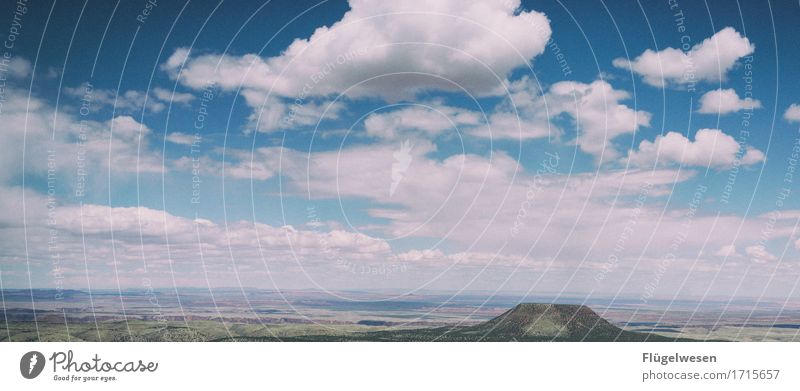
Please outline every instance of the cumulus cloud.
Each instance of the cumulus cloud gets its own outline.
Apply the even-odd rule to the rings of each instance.
[[[108,133],[90,141],[85,144],[89,155],[97,166],[102,167],[110,166],[114,172],[161,173],[164,169],[159,152],[150,151],[149,139],[152,133],[150,128],[129,116],[118,116],[105,123],[102,130],[103,134],[107,128]]]
[[[69,97],[80,99],[85,97],[89,97],[89,101],[93,107],[102,107],[113,108],[116,112],[123,113],[132,113],[143,110],[144,107],[148,111],[155,113],[163,111],[166,107],[165,103],[153,97],[148,96],[146,92],[134,90],[130,90],[120,93],[113,90],[96,88],[85,83],[75,87],[66,87],[61,90]]]
[[[22,228],[26,221],[38,222],[45,221],[46,215],[46,210],[43,206],[47,204],[47,197],[32,190],[23,188],[18,186],[6,186],[0,185],[0,208],[2,208],[2,213],[0,213],[0,229],[17,228]],[[23,211],[23,199],[27,205],[33,206],[27,208]]]
[[[195,96],[189,93],[184,93],[172,91],[159,87],[155,87],[152,91],[154,97],[159,100],[163,102],[167,103],[171,102],[177,104],[187,104],[194,100]]]
[[[166,72],[173,78],[177,78],[178,74],[181,69],[185,64],[189,57],[190,53],[190,49],[186,47],[181,47],[175,49],[165,62],[159,66],[159,69]]]
[[[784,114],[784,119],[790,122],[800,122],[800,105],[796,104],[791,104],[787,109]]]
[[[446,265],[469,266],[520,267],[545,267],[548,262],[544,261],[536,261],[526,256],[518,256],[499,253],[483,252],[458,252],[450,254],[446,254],[439,249],[435,249],[411,250],[403,253],[397,254],[396,258],[405,262],[414,263],[419,263],[425,265]]]
[[[130,116],[121,115],[106,121],[82,120],[69,113],[59,112],[44,101],[34,96],[29,98],[27,91],[10,89],[6,91],[6,101],[3,108],[3,121],[8,131],[0,132],[0,163],[4,166],[0,173],[0,183],[5,183],[22,174],[23,155],[25,160],[26,175],[36,176],[46,174],[48,169],[54,168],[64,183],[73,183],[81,169],[86,174],[97,172],[107,175],[109,166],[114,173],[154,173],[163,171],[162,160],[159,152],[150,150],[151,129]],[[28,145],[23,154],[21,145]],[[23,144],[23,135],[27,141]]]
[[[665,214],[659,199],[677,183],[685,182],[693,173],[668,169],[616,171],[579,174],[559,174],[560,162],[551,160],[555,172],[538,175],[521,169],[515,160],[498,153],[491,156],[456,155],[441,159],[433,158],[434,145],[420,140],[410,152],[412,158],[404,177],[394,194],[390,194],[393,161],[391,155],[398,147],[395,142],[324,152],[311,152],[272,147],[247,151],[228,150],[235,162],[225,165],[226,175],[271,177],[281,175],[283,196],[302,195],[311,205],[339,199],[369,201],[356,207],[346,202],[342,210],[346,215],[354,211],[382,221],[341,228],[308,224],[280,226],[240,221],[217,222],[181,217],[152,208],[61,205],[57,207],[62,255],[82,266],[84,238],[92,275],[108,276],[117,267],[123,282],[142,278],[141,263],[146,261],[154,280],[176,269],[175,280],[182,285],[204,284],[202,272],[214,273],[213,284],[236,283],[230,270],[244,270],[247,285],[264,286],[272,275],[283,284],[295,283],[309,273],[320,277],[325,287],[353,280],[340,274],[355,264],[381,265],[407,263],[416,271],[455,267],[488,266],[514,269],[520,267],[538,271],[595,270],[604,266],[600,261],[615,253],[621,268],[630,268],[643,254],[655,264],[677,234],[686,233],[685,212],[678,208]],[[698,212],[679,252],[684,257],[694,256],[700,247],[718,248],[731,243],[731,237],[756,237],[769,217],[708,216]],[[442,238],[450,249],[406,249],[394,253],[387,237]],[[21,229],[3,231],[0,256],[5,260],[22,259]],[[787,219],[775,222],[774,238],[789,236],[795,220]],[[45,226],[41,231],[29,220],[29,243],[45,242],[48,234]],[[46,201],[41,197],[28,200],[28,216],[40,216],[31,207]],[[46,250],[33,250],[29,259],[46,262]],[[121,119],[115,126],[136,129],[137,124]],[[20,192],[13,190],[5,204],[18,201]],[[463,275],[447,277],[450,284],[463,283]],[[615,249],[623,234],[627,241],[622,251]],[[649,201],[638,205],[632,200],[643,196]],[[547,279],[563,283],[557,274]],[[104,286],[104,281],[93,281],[93,286]],[[553,154],[533,158],[554,159]],[[635,230],[630,231],[635,216]]]
[[[745,247],[745,254],[751,258],[754,262],[761,263],[769,262],[778,260],[778,257],[772,254],[762,245],[753,245]]]
[[[548,108],[548,99],[555,100],[555,97],[542,96],[538,85],[530,78],[524,77],[508,84],[507,89],[503,92],[505,96],[497,105],[486,111],[473,110],[445,105],[439,102],[419,103],[386,112],[380,112],[369,115],[364,122],[367,135],[384,139],[393,139],[400,136],[417,135],[427,137],[435,137],[445,132],[450,131],[482,138],[521,140],[533,139],[559,135],[558,127],[550,123],[550,117],[560,114],[556,107]]]
[[[486,137],[525,139],[560,135],[560,130],[551,123],[552,119],[565,115],[572,119],[576,127],[577,135],[575,141],[582,151],[599,158],[602,154],[606,160],[615,157],[617,153],[612,143],[613,139],[621,135],[635,132],[639,127],[650,125],[651,113],[635,110],[620,102],[631,97],[626,91],[614,89],[607,81],[599,80],[587,84],[574,81],[564,81],[553,84],[542,96],[539,86],[529,79],[525,78],[511,84],[509,97],[490,118],[490,124],[474,134]]]
[[[299,254],[307,255],[327,251],[345,251],[351,253],[363,253],[386,254],[391,250],[385,241],[362,234],[338,230],[331,230],[327,232],[308,230],[299,230],[289,225],[277,227],[259,223],[237,222],[229,222],[228,229],[209,220],[184,218],[159,210],[142,207],[112,207],[101,205],[86,205],[82,206],[65,206],[58,211],[59,230],[77,235],[108,235],[113,232],[118,240],[135,240],[143,236],[151,243],[186,244],[196,244],[198,229],[206,245],[223,249],[229,244],[252,250],[257,249],[260,240],[265,249],[276,250],[295,251]]]
[[[749,110],[761,108],[762,106],[760,101],[749,98],[741,99],[734,89],[724,89],[720,88],[705,93],[700,99],[700,106],[698,113],[723,115],[743,110]]]
[[[595,156],[617,157],[610,140],[650,124],[650,113],[635,110],[622,103],[630,95],[600,80],[588,84],[568,81],[556,83],[543,95],[538,85],[526,78],[507,84],[506,79],[513,69],[527,65],[531,59],[542,53],[551,33],[548,20],[543,14],[532,11],[519,11],[520,2],[439,1],[435,5],[419,2],[375,2],[354,0],[343,18],[329,27],[320,27],[307,39],[297,39],[279,56],[267,58],[253,54],[238,56],[203,54],[194,56],[185,48],[178,49],[161,67],[185,86],[200,89],[213,82],[224,90],[241,90],[247,104],[253,108],[248,128],[269,131],[316,124],[327,114],[334,120],[341,107],[329,107],[322,97],[342,93],[352,97],[377,96],[391,101],[430,89],[463,92],[480,95],[504,95],[504,84],[509,86],[509,95],[485,121],[474,112],[442,105],[442,119],[416,109],[374,114],[365,125],[368,135],[390,137],[411,129],[430,136],[452,127],[448,120],[479,137],[522,140],[559,135],[559,131],[549,120],[560,115],[570,116],[579,127],[576,142],[582,150]]]
[[[415,104],[393,111],[373,113],[365,119],[364,124],[367,135],[383,139],[393,139],[414,134],[421,134],[425,136],[434,137],[446,132],[451,132],[454,136],[457,132],[463,134],[464,129],[480,124],[483,119],[480,113],[454,107],[433,103],[431,104]]]
[[[436,158],[434,144],[419,139],[409,153],[409,164],[393,193],[393,153],[401,147],[399,140],[365,146],[354,146],[333,151],[312,152],[273,148],[242,152],[237,163],[226,164],[226,175],[234,174],[243,177],[280,177],[284,196],[298,195],[316,202],[342,200],[344,214],[367,215],[374,220],[357,224],[354,228],[388,238],[413,237],[442,238],[454,251],[416,249],[397,254],[399,260],[421,264],[467,264],[478,261],[488,263],[493,257],[482,257],[476,254],[494,254],[504,244],[502,256],[510,257],[507,264],[522,262],[530,266],[542,261],[557,258],[556,267],[575,267],[584,259],[605,259],[622,236],[626,237],[625,250],[616,254],[624,265],[634,261],[643,252],[656,261],[667,250],[673,238],[686,232],[684,210],[674,208],[666,214],[660,200],[671,192],[674,185],[686,182],[695,172],[668,168],[619,170],[580,174],[567,174],[555,155],[532,156],[533,161],[546,160],[554,170],[540,173],[526,171],[513,159],[501,153],[484,156],[459,154]],[[731,238],[757,236],[768,216],[745,218],[733,215],[709,216],[697,211],[688,238],[678,251],[686,258],[695,257],[701,247],[720,248],[731,244]],[[775,237],[786,237],[794,221],[776,222]],[[470,257],[460,260],[453,255],[469,247]],[[631,216],[637,216],[634,234],[630,233]],[[525,257],[533,246],[536,260]],[[638,206],[634,200],[642,196],[647,201]],[[355,199],[365,201],[354,205],[346,201]],[[588,268],[602,265],[583,265]]]
[[[604,159],[612,159],[616,157],[616,151],[611,144],[612,140],[621,135],[633,133],[641,127],[650,125],[651,113],[635,110],[619,102],[631,98],[627,92],[615,89],[607,82],[600,79],[589,84],[570,81],[556,83],[550,89],[548,95],[555,104],[555,113],[565,113],[572,117],[578,127],[578,135],[576,141],[582,151],[598,157],[604,154]]]
[[[713,255],[721,257],[730,257],[738,255],[737,252],[735,245],[731,244],[729,245],[725,245],[721,247],[716,251],[715,251]]]
[[[25,58],[19,57],[13,57],[2,69],[1,73],[8,73],[6,79],[18,79],[25,78],[29,76],[32,70],[32,66],[30,61]]]
[[[651,165],[655,163],[664,164],[675,164],[723,169],[732,167],[738,158],[740,164],[744,166],[754,165],[765,160],[765,156],[761,151],[749,146],[742,147],[733,137],[725,134],[720,129],[701,129],[696,132],[694,142],[677,132],[670,132],[663,136],[659,135],[654,141],[643,140],[640,144],[638,150],[629,152],[628,158],[631,164],[642,166]],[[741,147],[745,150],[740,152]]]
[[[236,281],[230,267],[248,271],[247,283],[262,286],[268,283],[267,271],[300,275],[295,268],[298,262],[308,268],[321,267],[329,271],[367,262],[379,264],[391,258],[391,249],[386,241],[363,234],[336,229],[321,231],[298,229],[289,225],[279,226],[241,221],[228,221],[225,225],[201,218],[192,219],[145,207],[114,207],[92,204],[78,205],[58,204],[50,215],[46,210],[46,197],[29,193],[26,202],[30,212],[25,221],[26,231],[22,228],[22,219],[0,226],[0,258],[4,263],[4,272],[22,264],[49,266],[51,257],[46,244],[51,238],[51,230],[57,230],[58,253],[64,278],[74,286],[85,284],[87,276],[92,280],[91,287],[108,287],[118,281],[125,286],[139,286],[142,278],[148,278],[165,285],[177,280],[181,286],[202,286],[208,281],[202,273],[213,273],[212,283],[218,286],[229,286]],[[3,200],[4,206],[20,201],[19,192],[16,197]],[[26,253],[23,238],[36,246]],[[254,279],[253,272],[261,273]]]
[[[424,261],[435,261],[440,260],[446,257],[445,253],[439,249],[433,248],[435,249],[412,250],[402,253],[398,254],[398,258],[405,261],[417,262]]]
[[[505,97],[493,110],[489,116],[489,122],[483,126],[476,127],[470,133],[476,136],[487,138],[521,140],[541,138],[560,135],[559,129],[550,122],[550,118],[558,114],[555,107],[549,107],[548,96],[543,95],[542,87],[529,77],[524,77],[509,84]]]
[[[247,104],[255,110],[248,116],[246,128],[247,132],[254,130],[261,132],[270,132],[290,129],[300,126],[310,126],[320,124],[324,121],[338,119],[345,108],[345,104],[341,100],[331,101],[320,99],[307,100],[300,103],[296,102],[289,102],[256,90],[244,90],[243,95]]]
[[[231,161],[224,169],[224,172],[220,169],[216,171],[223,175],[234,178],[264,180],[271,178],[282,172],[294,174],[299,173],[299,164],[305,155],[301,152],[281,147],[264,147],[258,148],[253,151],[233,150],[228,151]]]
[[[174,144],[190,146],[198,141],[195,135],[178,132],[173,132],[166,136],[166,140]]]
[[[669,84],[693,84],[699,81],[714,82],[724,80],[728,71],[733,68],[736,63],[740,58],[751,55],[754,51],[755,47],[748,38],[743,36],[731,27],[725,27],[714,35],[686,50],[675,48],[667,48],[658,52],[648,49],[633,60],[618,58],[613,61],[613,65],[618,68],[627,69],[643,77],[644,81],[653,86],[662,87]]]
[[[607,161],[616,157],[617,153],[612,141],[620,135],[633,133],[641,127],[650,126],[651,113],[634,109],[621,102],[630,98],[630,94],[625,91],[615,89],[605,80],[597,80],[591,83],[584,83],[573,81],[564,81],[553,84],[550,88],[543,92],[538,84],[530,78],[523,78],[510,84],[508,96],[495,110],[490,116],[488,125],[477,128],[471,133],[480,137],[519,140],[560,136],[562,131],[551,122],[555,118],[565,115],[572,119],[577,133],[575,141],[582,151]]]
[[[519,11],[520,0],[495,2],[447,0],[433,3],[421,1],[387,2],[351,0],[349,11],[337,22],[330,26],[319,27],[308,39],[296,39],[279,56],[266,58],[253,54],[238,56],[207,54],[192,57],[185,48],[178,49],[161,67],[188,87],[201,88],[212,81],[228,91],[241,87],[271,92],[284,97],[337,94],[346,91],[349,96],[377,96],[397,98],[432,88],[452,91],[464,89],[472,93],[483,94],[491,93],[513,69],[527,64],[533,58],[542,53],[551,33],[549,22],[543,14],[533,11]]]
[[[194,99],[194,95],[187,93],[175,92],[158,87],[151,90],[149,94],[144,91],[130,90],[119,93],[110,89],[97,88],[86,83],[73,87],[66,87],[61,90],[67,95],[72,98],[81,99],[86,98],[93,109],[97,107],[113,108],[116,113],[125,114],[140,112],[145,109],[150,112],[154,113],[158,113],[167,108],[169,104],[178,105],[186,105]]]

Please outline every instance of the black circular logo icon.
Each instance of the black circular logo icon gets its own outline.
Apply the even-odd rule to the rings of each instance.
[[[43,354],[37,351],[30,351],[22,356],[20,363],[20,371],[23,377],[27,379],[32,379],[37,377],[41,373],[44,368],[45,364],[45,358]]]

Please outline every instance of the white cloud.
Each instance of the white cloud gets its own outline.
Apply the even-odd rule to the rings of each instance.
[[[697,44],[686,52],[676,48],[667,48],[658,52],[648,49],[631,61],[624,58],[618,58],[613,61],[613,65],[618,68],[629,69],[643,77],[645,82],[651,85],[661,87],[670,83],[679,84],[692,84],[699,81],[714,82],[724,80],[727,73],[736,63],[740,58],[750,55],[754,52],[755,47],[748,38],[743,36],[731,27],[725,27],[714,35]]]
[[[796,104],[791,104],[787,109],[784,114],[784,119],[790,122],[800,122],[800,105]]]
[[[752,245],[745,248],[745,254],[750,257],[754,262],[761,263],[769,262],[778,260],[779,258],[772,254],[762,245]]]
[[[570,116],[577,128],[576,142],[582,151],[607,161],[616,157],[618,153],[611,142],[620,135],[633,133],[641,127],[650,125],[651,113],[644,111],[638,111],[620,102],[631,97],[626,91],[614,89],[607,81],[599,80],[587,84],[574,81],[564,81],[553,84],[543,95],[538,84],[533,79],[523,78],[509,85],[509,95],[495,110],[489,117],[489,125],[477,128],[471,133],[480,137],[518,140],[559,136],[562,131],[550,121],[562,115]]]
[[[271,273],[288,273],[275,278],[296,279],[303,274],[296,269],[298,262],[310,270],[336,270],[351,264],[381,264],[392,258],[391,249],[386,241],[366,235],[337,229],[324,231],[300,230],[288,225],[278,226],[241,221],[230,221],[220,224],[204,219],[192,219],[145,207],[114,207],[90,204],[82,205],[58,204],[50,216],[46,210],[46,197],[28,193],[27,204],[29,211],[26,221],[27,232],[22,229],[22,217],[8,225],[1,218],[0,253],[5,272],[16,264],[50,265],[52,255],[45,246],[37,246],[26,253],[23,237],[31,243],[46,243],[50,238],[51,230],[57,230],[58,253],[65,278],[73,287],[85,285],[88,274],[93,287],[107,287],[117,283],[117,277],[123,286],[140,286],[142,277],[165,284],[172,280],[183,286],[204,286],[207,281],[204,272],[213,275],[210,282],[216,286],[230,286],[237,281],[231,273],[231,267],[249,272],[243,276],[251,286],[268,284],[267,263]],[[20,198],[18,193],[12,200],[3,199],[3,206],[16,205]],[[147,271],[142,270],[142,263],[147,263]],[[50,218],[56,225],[47,225]]]
[[[210,175],[221,176],[237,179],[267,180],[281,173],[300,176],[303,169],[301,165],[305,163],[308,155],[302,152],[282,147],[262,147],[251,150],[227,149],[224,170],[221,162],[208,158],[202,158],[201,164],[205,172]],[[174,162],[177,169],[191,170],[193,162],[188,156]]]
[[[172,91],[159,87],[155,87],[152,91],[154,97],[159,100],[166,103],[187,104],[194,100],[195,96],[191,94]]]
[[[172,78],[177,78],[178,73],[185,64],[189,57],[190,49],[185,47],[180,47],[182,48],[177,48],[163,64],[161,64],[159,68],[164,71],[169,73]]]
[[[300,103],[286,101],[273,96],[268,96],[263,92],[255,90],[246,90],[242,92],[247,103],[254,111],[248,116],[247,131],[254,130],[261,132],[269,132],[292,129],[299,126],[313,126],[328,120],[337,120],[346,107],[342,101],[311,100]]]
[[[160,153],[150,150],[150,136],[152,132],[148,127],[129,116],[118,116],[98,126],[94,134],[90,135],[84,145],[86,153],[87,165],[93,169],[110,166],[112,172],[121,173],[160,173],[164,170]],[[80,147],[71,144],[70,147],[62,146],[64,154],[80,154]]]
[[[643,251],[655,260],[668,250],[673,238],[686,233],[685,210],[671,209],[666,214],[660,200],[671,192],[675,183],[683,183],[695,173],[691,170],[668,169],[613,171],[570,175],[565,162],[552,161],[554,170],[540,175],[523,170],[515,160],[501,153],[485,156],[455,154],[445,158],[433,158],[434,145],[417,139],[402,180],[392,194],[393,153],[399,147],[394,143],[369,145],[324,152],[309,152],[286,149],[262,149],[251,155],[249,151],[243,152],[239,163],[226,164],[226,175],[236,172],[242,178],[281,176],[283,194],[309,197],[313,202],[325,200],[363,200],[357,206],[345,204],[343,213],[365,213],[382,222],[359,225],[357,229],[384,235],[388,238],[405,237],[443,238],[455,251],[441,256],[435,251],[409,251],[402,256],[403,261],[426,260],[451,263],[453,254],[468,248],[470,253],[492,253],[505,243],[502,255],[515,257],[518,262],[533,246],[538,261],[558,256],[558,267],[576,266],[583,259],[605,259],[623,234],[627,237],[624,250],[617,256],[634,261]],[[678,251],[685,257],[695,257],[701,247],[718,248],[731,244],[732,238],[757,236],[768,217],[744,218],[732,215],[708,216],[698,212],[685,242]],[[791,234],[784,228],[794,221],[776,223],[775,238]],[[637,215],[634,233],[625,230],[633,215]],[[633,202],[646,189],[645,205],[637,205]],[[519,221],[522,225],[515,236],[512,231]],[[553,158],[543,154],[533,160]]]
[[[12,227],[19,228],[23,227],[26,221],[36,222],[45,221],[46,215],[46,210],[44,207],[47,203],[47,197],[29,189],[24,189],[18,186],[11,187],[0,185],[0,208],[2,208],[2,213],[0,213],[0,229]],[[23,212],[23,198],[27,206]]]
[[[0,172],[0,185],[22,174],[23,155],[25,159],[26,175],[45,175],[52,161],[64,186],[74,183],[77,173],[81,168],[93,179],[95,173],[106,175],[110,166],[112,172],[120,173],[143,172],[163,172],[161,156],[157,151],[150,151],[149,144],[151,130],[131,117],[123,114],[105,122],[80,119],[69,113],[59,112],[42,100],[35,97],[28,97],[27,91],[8,89],[6,93],[6,101],[3,108],[3,121],[6,131],[0,133],[0,163],[3,168]],[[26,151],[21,150],[25,136]]]
[[[512,69],[527,65],[531,59],[542,53],[551,33],[549,22],[543,14],[531,11],[519,11],[520,0],[497,2],[446,0],[433,3],[424,1],[384,2],[351,0],[349,10],[340,20],[329,27],[320,27],[307,39],[296,39],[278,56],[265,59],[253,53],[237,57],[209,54],[191,57],[185,48],[178,49],[161,67],[182,83],[193,88],[202,88],[212,81],[228,91],[241,87],[271,92],[279,96],[288,97],[335,94],[347,91],[350,96],[378,96],[394,98],[412,95],[421,90],[436,89],[484,94],[492,93]],[[186,67],[179,69],[185,59]]]
[[[186,93],[174,92],[158,87],[151,90],[151,95],[143,91],[130,90],[117,94],[115,90],[108,89],[96,88],[85,83],[75,87],[67,87],[63,88],[63,92],[68,96],[79,99],[88,97],[89,102],[94,109],[96,106],[113,108],[117,114],[128,114],[141,112],[144,106],[149,112],[158,113],[167,108],[169,103],[185,105],[191,102],[194,98],[193,94]]]
[[[470,266],[493,267],[534,267],[541,269],[547,266],[548,262],[544,261],[536,261],[526,256],[503,254],[504,253],[482,252],[469,251],[446,254],[439,249],[435,249],[412,250],[402,253],[396,255],[396,259],[414,264],[448,266]]]
[[[3,67],[3,71],[7,72],[11,79],[12,78],[18,79],[25,78],[29,76],[32,70],[32,66],[30,61],[24,58],[20,57],[14,57]]]
[[[555,136],[559,135],[559,131],[557,127],[553,125],[545,118],[541,118],[537,114],[534,118],[527,120],[519,115],[512,113],[499,111],[491,114],[489,118],[489,125],[477,127],[470,131],[470,134],[480,137],[500,140],[501,139],[522,140],[544,138],[550,135]]]
[[[654,142],[645,140],[640,143],[638,150],[629,152],[628,158],[631,164],[641,166],[651,165],[657,162],[661,164],[675,164],[723,169],[732,167],[735,163],[740,150],[740,145],[733,137],[725,134],[720,129],[701,129],[696,132],[694,142],[677,132],[670,132],[663,136],[659,135]],[[739,161],[741,165],[746,166],[756,164],[765,160],[764,154],[760,151],[747,145]]]
[[[715,251],[713,255],[721,257],[732,257],[738,255],[736,249],[735,245],[731,244],[729,245],[725,245],[721,247],[716,251]]]
[[[742,99],[739,97],[734,89],[724,89],[720,88],[705,93],[700,99],[700,106],[698,113],[723,115],[743,110],[748,110],[757,109],[762,107],[761,102],[750,98]]]
[[[437,261],[445,258],[447,256],[439,249],[424,249],[422,250],[411,250],[397,255],[398,258],[404,261],[416,262],[423,261]]]
[[[162,111],[167,107],[164,103],[153,97],[149,97],[146,93],[142,91],[130,90],[117,94],[114,90],[95,88],[85,83],[76,87],[67,87],[63,88],[63,92],[68,96],[80,99],[86,96],[90,97],[89,101],[93,108],[98,106],[112,108],[118,113],[129,113],[140,112],[145,106],[149,112],[157,113]]]
[[[631,98],[627,92],[615,89],[608,83],[599,79],[589,84],[570,81],[556,83],[550,89],[548,95],[548,103],[553,109],[553,113],[565,113],[572,117],[578,127],[578,136],[576,140],[582,151],[598,157],[602,155],[604,160],[609,160],[616,157],[617,153],[611,142],[620,135],[633,133],[641,127],[650,125],[651,114],[644,111],[637,111],[619,102]]]
[[[174,280],[183,285],[205,285],[203,271],[213,274],[212,284],[236,283],[231,269],[248,271],[241,276],[247,285],[264,286],[273,277],[282,284],[297,284],[309,272],[327,289],[336,284],[353,284],[352,265],[394,265],[407,262],[414,273],[454,266],[454,274],[444,278],[450,286],[464,283],[464,271],[474,266],[494,266],[486,278],[502,278],[502,268],[548,271],[549,281],[564,282],[559,273],[577,270],[598,270],[611,252],[619,257],[619,268],[629,268],[642,257],[641,269],[658,262],[677,235],[686,235],[686,240],[677,252],[680,259],[692,259],[701,247],[721,248],[737,237],[757,237],[769,217],[708,216],[698,212],[689,228],[685,227],[685,211],[676,208],[665,212],[659,200],[677,183],[685,182],[692,174],[690,170],[637,170],[574,174],[557,174],[562,167],[557,164],[555,172],[538,177],[521,169],[513,159],[498,153],[490,157],[454,155],[440,160],[431,157],[434,145],[420,140],[410,152],[413,156],[404,178],[392,196],[390,190],[395,143],[347,148],[337,151],[311,153],[271,147],[249,151],[228,151],[235,162],[226,163],[226,175],[282,176],[284,196],[310,195],[309,204],[339,199],[365,199],[358,212],[384,219],[385,223],[316,231],[304,228],[319,225],[277,226],[239,221],[224,224],[179,217],[166,212],[142,207],[115,208],[87,204],[82,211],[76,206],[58,206],[61,254],[82,269],[83,251],[80,233],[83,224],[91,275],[108,276],[115,260],[123,283],[135,284],[144,274],[135,270],[146,259],[150,278],[171,278],[170,268],[175,268]],[[404,249],[395,254],[381,235],[443,238],[449,250]],[[0,241],[0,256],[6,262],[23,257],[20,232],[5,230]],[[774,238],[789,236],[794,219],[775,221]],[[39,232],[31,220],[28,239],[34,242],[46,238],[47,230]],[[32,208],[45,202],[41,198],[28,198],[29,216],[43,216]],[[47,262],[46,250],[34,249],[29,256],[35,262]],[[115,126],[135,130],[139,125],[121,118]],[[4,205],[11,210],[20,197],[16,190]],[[645,185],[649,189],[643,206],[632,201],[641,195]],[[524,222],[517,235],[510,234],[517,218]],[[616,247],[623,234],[627,238],[623,250]],[[413,281],[426,281],[420,274],[412,275]],[[698,268],[716,266],[703,260]],[[343,212],[349,214],[354,204],[345,205]],[[259,167],[252,174],[249,160]],[[498,254],[497,249],[506,242],[507,246]],[[635,229],[630,230],[630,222],[635,219]],[[685,270],[680,262],[674,268]],[[108,282],[95,281],[98,287]]]
[[[384,254],[390,251],[389,245],[384,241],[361,234],[338,230],[323,232],[308,230],[299,230],[291,226],[276,227],[265,224],[239,221],[229,222],[228,228],[208,220],[195,220],[173,215],[164,211],[141,207],[110,207],[102,205],[62,206],[58,212],[58,229],[76,235],[107,235],[113,232],[120,241],[129,240],[135,243],[142,235],[151,243],[167,243],[167,238],[171,245],[196,244],[198,229],[206,245],[224,250],[229,243],[241,249],[257,250],[259,239],[266,250],[293,250],[300,254],[306,255],[321,251],[344,251],[354,253],[367,253]]]
[[[519,2],[438,1],[435,5],[425,2],[393,2],[385,3],[353,0],[349,11],[334,25],[317,29],[308,40],[297,39],[280,56],[267,58],[252,54],[237,56],[210,54],[191,56],[186,49],[179,49],[163,64],[163,68],[184,85],[199,89],[212,82],[227,90],[242,89],[242,93],[254,111],[249,120],[250,126],[264,132],[288,128],[286,118],[293,118],[289,125],[311,125],[319,121],[324,106],[313,98],[345,92],[349,96],[376,96],[391,100],[412,96],[418,91],[434,89],[485,95],[502,95],[504,81],[513,69],[527,65],[532,58],[542,53],[551,32],[546,16],[535,12],[518,12]],[[564,114],[569,115],[580,127],[576,141],[584,152],[610,159],[617,156],[610,140],[649,125],[651,114],[637,111],[619,102],[630,97],[601,80],[588,84],[573,82],[555,83],[544,97],[533,82],[526,78],[510,84],[510,95],[483,127],[480,116],[470,111],[446,107],[448,118],[439,118],[409,109],[392,114],[380,113],[368,119],[367,130],[372,136],[382,132],[384,138],[411,128],[429,135],[441,133],[449,117],[457,125],[472,126],[468,133],[481,137],[528,139],[559,135],[558,129],[549,122],[551,118]],[[294,110],[289,109],[296,97],[303,104]],[[338,110],[328,110],[334,119]]]
[[[166,140],[174,144],[190,146],[198,141],[196,136],[192,134],[188,134],[179,132],[173,132],[166,136]]]
[[[476,112],[454,107],[434,103],[430,104],[415,104],[396,110],[371,114],[365,119],[364,124],[367,135],[383,139],[391,139],[416,133],[420,133],[426,136],[434,137],[445,132],[451,132],[454,136],[457,132],[463,134],[466,128],[480,124],[482,120],[481,114]]]
[[[521,140],[541,138],[552,136],[557,136],[561,133],[558,128],[550,122],[550,117],[558,114],[556,107],[551,107],[549,97],[543,95],[540,84],[527,76],[513,82],[508,86],[507,95],[489,116],[489,123],[474,129],[469,133],[484,138]]]

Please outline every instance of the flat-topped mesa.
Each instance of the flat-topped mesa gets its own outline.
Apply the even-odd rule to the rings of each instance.
[[[524,303],[518,305],[493,319],[483,324],[472,327],[470,332],[485,333],[487,339],[504,340],[510,338],[523,339],[582,340],[608,341],[617,340],[631,340],[633,335],[610,323],[598,315],[595,311],[584,305],[532,303]]]

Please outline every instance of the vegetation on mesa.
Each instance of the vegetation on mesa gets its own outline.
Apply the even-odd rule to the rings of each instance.
[[[70,320],[69,329],[64,327],[64,318],[49,315],[38,316],[38,329],[32,320],[10,320],[8,324],[0,323],[0,340],[27,341],[476,341],[674,341],[678,339],[650,333],[628,331],[611,324],[585,305],[549,304],[528,304],[519,305],[485,322],[469,324],[460,323],[446,326],[398,326],[379,321],[360,321],[352,323],[324,324],[311,321],[307,323],[245,323],[229,318],[223,321],[206,319],[159,321],[143,319],[130,319],[126,321],[106,319],[96,324],[84,317],[82,321],[75,317]]]
[[[625,331],[605,320],[587,306],[558,304],[538,304],[529,303],[518,305],[497,317],[481,324],[470,326],[458,326],[390,331],[379,331],[359,333],[296,336],[279,339],[289,341],[508,341],[672,341],[676,339],[652,334]],[[256,338],[238,337],[233,340],[278,340],[279,338],[262,337]]]

